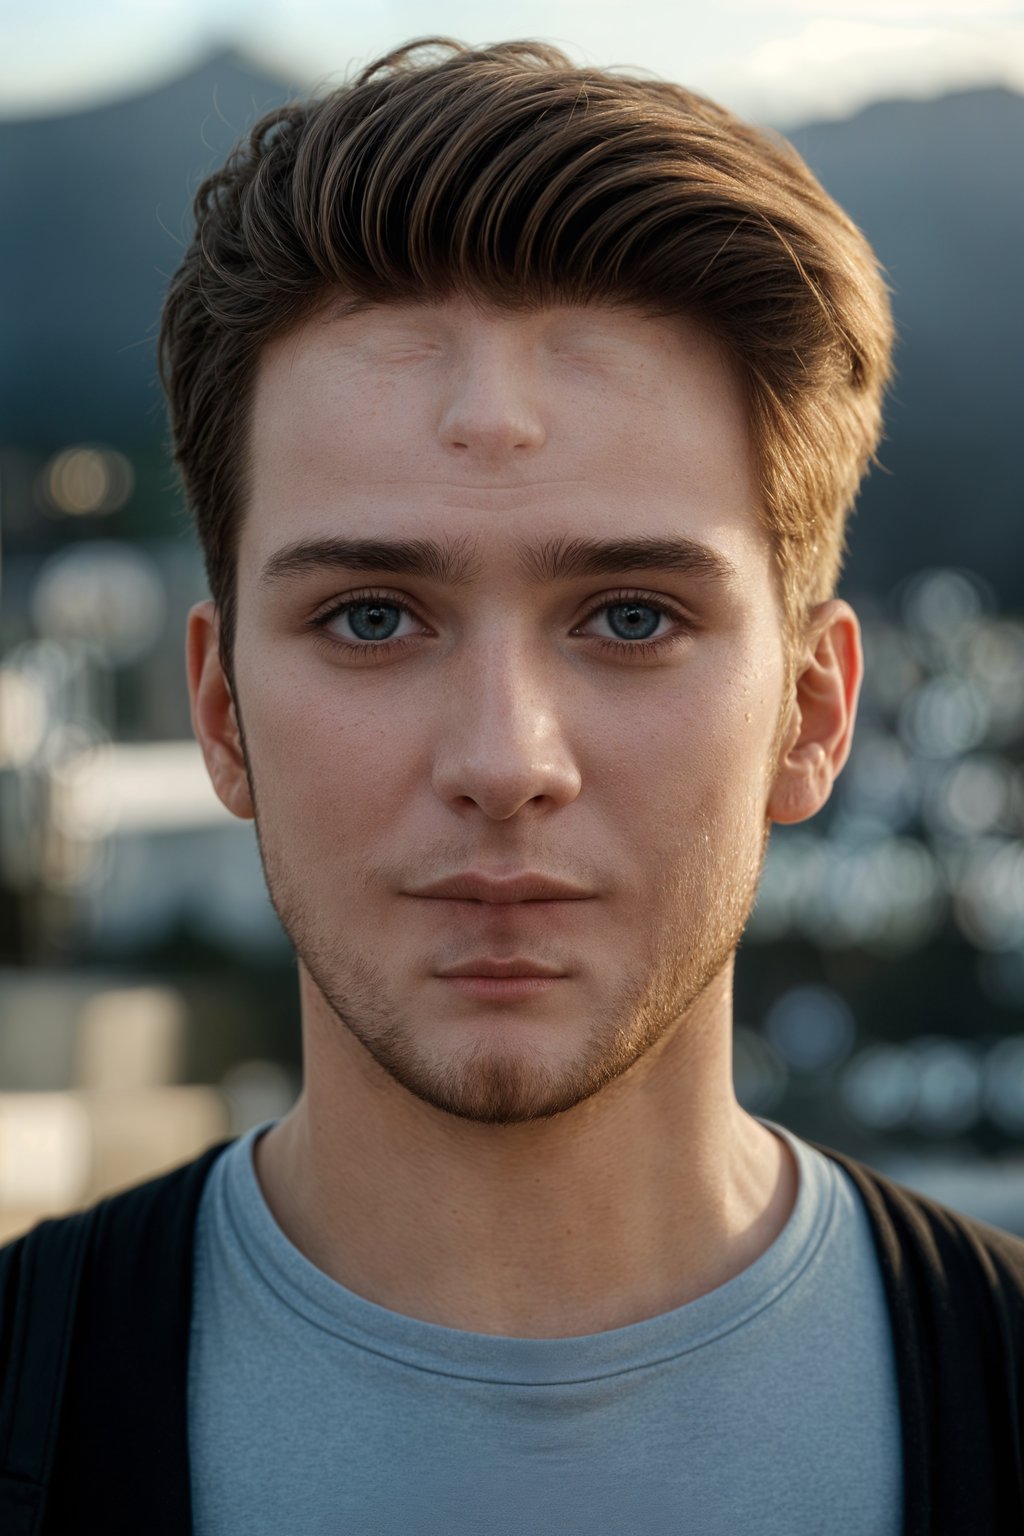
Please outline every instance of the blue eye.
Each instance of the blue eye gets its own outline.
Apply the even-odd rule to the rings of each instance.
[[[378,641],[392,638],[399,626],[404,612],[398,605],[377,600],[371,600],[348,605],[343,612],[354,634],[362,641]]]
[[[610,628],[618,638],[626,640],[632,639],[645,640],[653,636],[661,620],[664,616],[661,611],[645,604],[633,601],[628,601],[609,605],[605,610]]]

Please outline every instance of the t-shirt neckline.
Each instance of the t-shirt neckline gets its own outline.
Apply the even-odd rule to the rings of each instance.
[[[267,1286],[296,1317],[327,1335],[404,1365],[441,1374],[503,1383],[546,1384],[583,1381],[648,1367],[706,1346],[752,1321],[806,1274],[823,1243],[833,1217],[838,1171],[822,1154],[773,1121],[760,1122],[784,1139],[797,1159],[798,1194],[785,1228],[749,1267],[705,1295],[656,1316],[603,1332],[543,1339],[484,1334],[447,1327],[393,1311],[355,1293],[315,1266],[285,1235],[270,1210],[257,1177],[253,1153],[257,1140],[275,1122],[269,1121],[248,1131],[219,1159],[211,1177],[209,1217],[232,1235],[249,1281]]]

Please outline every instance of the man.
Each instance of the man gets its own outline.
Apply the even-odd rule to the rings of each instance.
[[[770,827],[814,815],[848,756],[862,666],[856,615],[834,595],[846,514],[877,440],[892,337],[886,296],[869,246],[787,147],[676,87],[581,69],[533,43],[470,51],[447,44],[401,50],[340,91],[266,117],[197,196],[197,235],[170,287],[160,347],[178,458],[204,546],[213,597],[190,614],[186,655],[195,729],[217,794],[235,815],[255,820],[269,891],[298,957],[306,1085],[289,1115],[189,1167],[8,1249],[8,1504],[25,1530],[654,1533],[880,1533],[1020,1529],[1023,1242],[960,1218],[739,1109],[731,1078],[731,978]]]

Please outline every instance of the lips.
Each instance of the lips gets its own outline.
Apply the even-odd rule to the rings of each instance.
[[[513,959],[484,959],[467,961],[441,970],[437,974],[444,978],[467,977],[485,977],[497,979],[526,978],[558,978],[566,973],[556,967],[533,961]]]
[[[544,874],[528,872],[505,875],[488,875],[480,872],[466,871],[409,891],[410,895],[427,899],[471,901],[496,905],[540,901],[568,901],[593,899],[593,893],[580,887]]]

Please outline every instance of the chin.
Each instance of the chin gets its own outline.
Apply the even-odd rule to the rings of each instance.
[[[589,1061],[544,1060],[536,1042],[497,1034],[491,1026],[488,1040],[477,1039],[454,1049],[446,1061],[426,1060],[405,1041],[365,1041],[367,1048],[392,1079],[423,1102],[444,1113],[481,1124],[500,1125],[523,1124],[553,1118],[590,1099],[629,1065],[618,1057]]]

